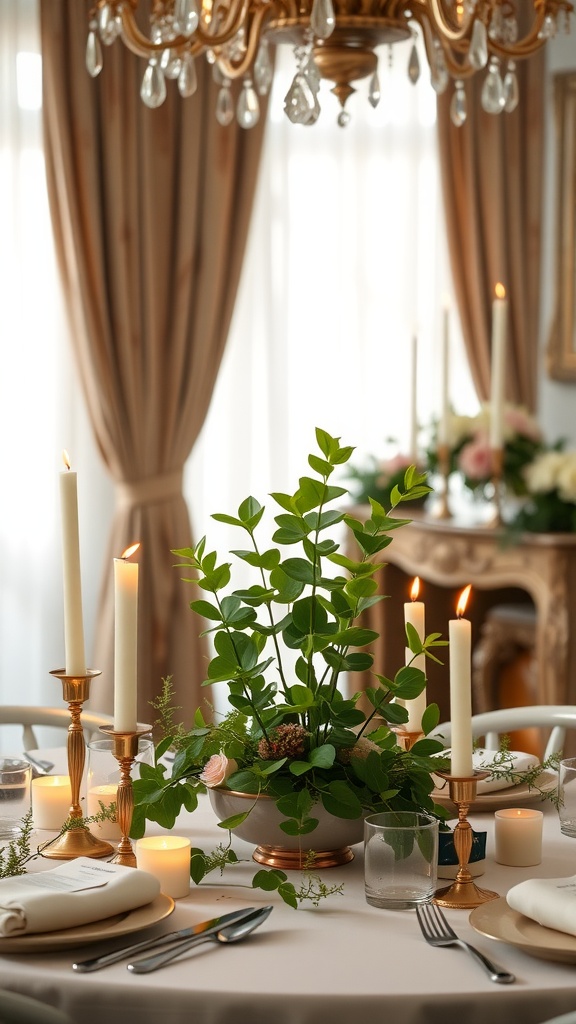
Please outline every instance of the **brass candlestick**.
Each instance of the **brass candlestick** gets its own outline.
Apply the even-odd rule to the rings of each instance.
[[[410,751],[415,744],[425,736],[422,730],[412,731],[407,730],[403,726],[399,726],[391,729],[391,730],[396,736],[398,745],[405,751]]]
[[[476,794],[477,782],[489,776],[489,771],[476,771],[470,777],[456,777],[447,772],[439,771],[435,773],[448,781],[451,800],[458,806],[458,822],[454,831],[454,846],[458,857],[459,869],[454,882],[450,885],[438,890],[432,901],[447,908],[472,909],[490,900],[498,898],[498,893],[478,887],[473,880],[468,867],[473,841],[472,828],[467,818],[468,809]]]
[[[87,670],[85,675],[73,676],[67,675],[65,669],[51,671],[50,674],[61,680],[64,700],[68,702],[71,719],[68,729],[67,746],[68,769],[71,786],[71,804],[67,822],[70,823],[83,817],[79,800],[80,788],[85,762],[85,743],[81,717],[82,704],[88,699],[91,679],[101,674],[99,670]],[[97,858],[107,856],[113,852],[113,847],[108,843],[95,837],[84,824],[68,829],[55,841],[46,846],[42,851],[42,856],[55,859],[71,859],[81,856]]]
[[[498,527],[502,525],[502,490],[503,474],[504,452],[503,447],[491,448],[492,468],[493,466],[492,479],[493,492],[491,500],[492,510],[486,525],[493,527]]]
[[[443,479],[443,487],[436,504],[434,505],[431,513],[434,518],[441,519],[448,519],[453,517],[449,505],[448,496],[450,469],[450,450],[448,444],[442,443],[437,446],[438,463],[439,471]]]
[[[150,733],[152,729],[152,725],[141,725],[134,731],[116,731],[112,725],[100,726],[100,731],[113,738],[113,754],[119,763],[121,776],[117,791],[116,810],[116,818],[119,825],[122,837],[116,853],[111,862],[132,867],[136,867],[136,859],[129,836],[132,822],[134,799],[131,772],[133,763],[137,755],[140,737]]]

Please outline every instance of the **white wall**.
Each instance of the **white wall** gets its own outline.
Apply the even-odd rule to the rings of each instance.
[[[550,442],[564,436],[571,446],[576,446],[576,383],[554,381],[548,378],[546,371],[546,352],[554,311],[555,269],[555,240],[554,235],[555,213],[555,131],[553,101],[553,76],[560,71],[576,69],[576,26],[572,17],[571,34],[561,33],[547,47],[547,62],[546,103],[547,119],[545,153],[544,246],[543,258],[540,365],[539,418],[546,437]]]

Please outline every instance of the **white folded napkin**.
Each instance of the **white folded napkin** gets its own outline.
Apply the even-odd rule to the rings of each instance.
[[[94,859],[81,857],[53,869],[11,878],[0,879],[0,937],[59,930],[86,924],[132,910],[151,902],[160,893],[160,883],[153,875],[139,869],[102,862]]]
[[[525,772],[538,764],[538,759],[535,755],[514,751],[507,751],[506,761],[503,763],[507,770],[511,769],[515,772]],[[478,782],[476,791],[478,795],[512,787],[518,783],[512,782],[507,778],[499,778],[493,774]],[[489,770],[495,759],[501,757],[497,751],[478,748],[473,752],[473,770]],[[434,776],[436,786],[441,788],[444,784],[444,780],[437,776]],[[450,749],[446,749],[437,756],[450,757]]]
[[[576,875],[564,878],[544,879],[530,879],[517,884],[509,890],[506,899],[511,908],[547,927],[576,936]]]

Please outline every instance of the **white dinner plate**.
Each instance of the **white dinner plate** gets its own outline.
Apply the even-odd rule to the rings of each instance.
[[[103,940],[122,936],[145,929],[169,916],[175,908],[174,900],[161,892],[151,903],[133,910],[84,925],[71,928],[41,933],[27,934],[0,938],[0,955],[7,953],[23,953],[46,952],[74,947]]]
[[[557,776],[555,772],[544,771],[540,776],[538,782],[539,790],[524,783],[494,791],[477,795],[474,801],[470,806],[470,810],[479,812],[496,810],[505,807],[513,807],[542,802],[545,797],[556,789],[558,782]],[[448,781],[443,789],[435,788],[431,795],[434,801],[445,808],[451,809],[455,806],[450,798]]]
[[[482,935],[515,946],[530,955],[541,959],[572,964],[576,964],[576,936],[546,927],[510,908],[503,897],[480,905],[471,912],[469,920],[473,928]]]

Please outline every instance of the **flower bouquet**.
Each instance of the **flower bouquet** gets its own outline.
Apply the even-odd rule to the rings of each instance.
[[[510,529],[514,532],[528,531],[535,532],[574,532],[576,528],[576,450],[564,451],[558,446],[553,449],[541,452],[532,462],[525,467],[523,473],[528,499],[510,524]]]
[[[450,415],[448,422],[449,473],[458,472],[467,488],[474,492],[481,492],[492,481],[494,474],[493,455],[489,441],[491,412],[489,403],[485,403],[476,416]],[[506,405],[504,410],[503,481],[510,493],[521,496],[527,493],[523,470],[544,447],[541,431],[537,423],[522,406]],[[435,440],[428,450],[428,461],[431,472],[439,467]]]
[[[192,812],[207,786],[251,795],[242,812],[220,822],[223,829],[233,831],[242,825],[262,794],[276,802],[285,835],[298,837],[304,851],[314,851],[319,808],[340,819],[361,821],[367,814],[385,810],[421,810],[446,818],[442,808],[434,804],[432,770],[439,768],[440,741],[423,738],[407,751],[398,742],[394,730],[409,719],[402,702],[415,698],[425,687],[425,674],[410,663],[401,666],[392,679],[376,673],[373,687],[355,692],[349,680],[374,665],[370,648],[379,635],[358,622],[365,610],[384,598],[378,594],[377,573],[383,563],[376,558],[392,541],[393,532],[409,522],[389,514],[402,502],[421,497],[430,490],[413,466],[406,470],[403,489],[393,488],[390,510],[371,497],[369,518],[362,522],[333,505],[348,496],[346,490],[329,482],[334,471],[348,461],[354,450],[317,428],[318,453],[308,456],[313,475],[302,476],[294,493],[272,493],[278,511],[271,543],[259,541],[259,528],[266,509],[252,496],[242,502],[236,515],[216,514],[213,518],[238,530],[245,543],[230,553],[235,561],[221,560],[203,538],[195,547],[175,550],[186,579],[204,595],[191,601],[191,610],[204,621],[214,649],[203,685],[227,684],[229,709],[222,715],[199,709],[190,729],[176,724],[167,699],[162,706],[165,736],[157,748],[158,758],[170,748],[176,752],[170,776],[162,764],[141,767],[141,778],[134,783],[135,803],[132,836],[142,835],[147,818],[170,830],[182,806]],[[198,882],[209,869],[237,859],[230,846],[210,855],[193,850],[191,876]],[[438,661],[433,649],[445,644],[437,633],[420,640],[413,626],[406,626],[406,644],[414,658],[421,653]],[[277,870],[263,882],[265,888],[277,888],[286,901],[296,906],[295,890]],[[256,578],[249,587],[233,585],[233,566],[242,563]],[[438,723],[438,707],[430,704],[421,719],[424,738]]]

